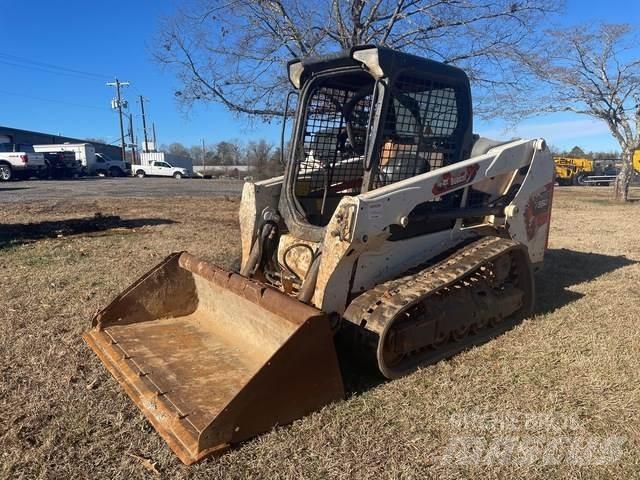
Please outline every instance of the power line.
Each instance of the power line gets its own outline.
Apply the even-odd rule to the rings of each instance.
[[[98,73],[85,71],[61,66],[39,61],[33,60],[27,58],[0,52],[0,57],[4,57],[6,59],[0,59],[2,63],[19,67],[36,69],[50,73],[54,73],[88,77],[92,77],[101,80],[109,78],[110,76]],[[26,64],[21,66],[20,63]]]
[[[0,90],[0,94],[3,94],[13,96],[17,96],[39,101],[43,101],[77,107],[93,109],[104,111],[105,110],[110,110],[106,107],[101,107],[81,104],[59,100],[35,96],[14,92],[4,90]]]
[[[66,72],[51,70],[34,66],[28,65],[24,65],[16,63],[5,61],[0,58],[0,64],[5,65],[26,69],[31,71],[40,72],[51,74],[60,75],[68,78],[72,78],[82,80],[93,81],[91,82],[98,80],[95,78]]]

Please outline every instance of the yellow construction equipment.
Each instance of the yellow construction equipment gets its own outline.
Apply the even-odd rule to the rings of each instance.
[[[616,166],[617,159],[601,160],[596,161],[588,158],[582,157],[553,156],[555,167],[555,177],[558,184],[562,186],[575,185],[610,185],[614,183],[615,179],[619,172]],[[640,175],[640,150],[634,150],[632,158],[632,166],[634,175]]]
[[[183,252],[173,254],[141,278],[96,315],[84,338],[181,460],[190,464],[344,397],[344,390],[335,344],[338,338],[344,363],[356,356],[367,359],[387,378],[396,378],[497,336],[531,314],[534,301],[534,270],[541,266],[547,243],[554,181],[554,163],[543,139],[495,141],[473,135],[471,94],[468,76],[458,68],[380,47],[364,45],[343,54],[292,61],[288,66],[289,79],[299,97],[284,176],[245,184],[240,209],[242,260],[240,273],[227,272]]]
[[[594,163],[592,159],[580,157],[552,156],[555,164],[555,174],[558,184],[562,186],[573,185],[582,185],[587,177],[594,174]]]

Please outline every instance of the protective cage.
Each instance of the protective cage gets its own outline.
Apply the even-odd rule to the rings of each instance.
[[[432,79],[427,73],[409,70],[401,72],[386,82],[386,87],[376,88],[376,80],[364,71],[337,72],[313,79],[300,106],[304,113],[298,117],[302,125],[297,129],[298,138],[294,164],[294,197],[311,225],[326,226],[342,196],[359,194],[371,189],[379,188],[462,160],[464,152],[468,153],[469,109],[466,85]],[[378,102],[377,95],[384,92],[384,102]],[[365,165],[371,165],[369,180]],[[372,149],[368,142],[376,142]]]

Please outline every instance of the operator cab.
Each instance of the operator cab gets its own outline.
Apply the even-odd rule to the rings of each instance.
[[[465,73],[457,68],[381,47],[363,46],[338,55],[297,60],[289,63],[289,80],[300,93],[286,175],[286,191],[280,206],[288,226],[310,240],[319,240],[323,234],[322,227],[326,226],[343,196],[360,194],[469,158],[472,144],[472,115],[469,82]]]

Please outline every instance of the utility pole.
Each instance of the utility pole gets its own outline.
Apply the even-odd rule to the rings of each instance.
[[[119,122],[121,137],[121,151],[122,159],[124,162],[126,157],[125,142],[125,135],[124,133],[122,105],[123,104],[121,96],[121,87],[130,85],[130,82],[121,82],[116,77],[114,82],[109,82],[105,85],[110,86],[115,86],[117,95],[116,103],[115,108],[117,108],[119,113]],[[114,105],[112,101],[112,108],[114,108]]]
[[[156,135],[155,122],[152,123],[153,142],[154,146],[154,150],[158,151],[157,150],[157,142]]]
[[[148,151],[148,142],[147,133],[146,120],[144,106],[144,97],[141,95],[139,95],[141,110],[143,126],[144,143],[144,147],[143,149],[146,154]]]
[[[136,164],[136,145],[134,133],[133,121],[133,117],[131,113],[129,115],[129,126],[130,146],[132,155],[132,159],[131,164]]]
[[[205,168],[205,141],[206,140],[202,139],[202,175],[204,179],[205,173],[206,175]]]

